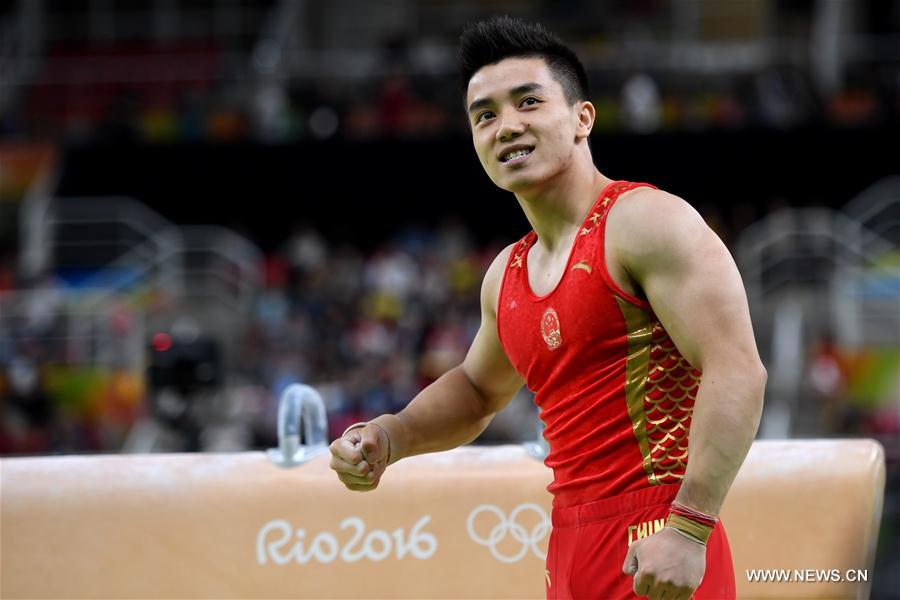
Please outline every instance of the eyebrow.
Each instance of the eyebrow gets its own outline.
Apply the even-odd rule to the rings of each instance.
[[[539,83],[526,83],[512,88],[509,92],[509,96],[514,97],[532,92],[545,90]],[[493,104],[493,100],[489,97],[475,99],[468,107],[468,112],[471,113],[482,108]]]

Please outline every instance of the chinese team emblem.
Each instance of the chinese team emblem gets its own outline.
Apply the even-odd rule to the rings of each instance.
[[[560,322],[557,314],[553,308],[547,308],[542,317],[541,322],[541,332],[544,340],[550,350],[554,350],[560,347],[563,343],[560,327]]]

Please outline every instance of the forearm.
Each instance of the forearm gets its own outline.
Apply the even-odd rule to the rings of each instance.
[[[763,367],[753,365],[743,369],[728,368],[704,370],[703,378],[696,398],[692,419],[689,446],[689,462],[684,481],[676,499],[683,504],[708,514],[717,515],[755,437],[761,414],[766,376]]]
[[[493,415],[486,408],[487,404],[461,367],[459,366],[452,369],[423,390],[397,415],[383,415],[372,421],[386,430],[390,441],[391,451],[390,464],[409,456],[446,450],[471,442],[485,429]]]

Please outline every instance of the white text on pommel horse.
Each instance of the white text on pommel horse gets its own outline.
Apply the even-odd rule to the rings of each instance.
[[[287,520],[279,519],[270,521],[261,528],[257,536],[256,545],[258,564],[263,565],[270,559],[274,564],[285,565],[291,562],[306,564],[313,560],[323,563],[330,563],[338,559],[350,563],[362,560],[382,561],[393,554],[398,559],[402,559],[408,555],[421,560],[429,559],[436,553],[438,542],[433,534],[422,531],[431,519],[429,514],[418,519],[407,536],[402,527],[394,530],[391,534],[383,530],[375,529],[367,532],[365,523],[360,517],[348,517],[340,522],[340,530],[350,530],[350,538],[340,543],[337,536],[330,532],[320,532],[308,539],[306,530],[302,527],[295,531]]]

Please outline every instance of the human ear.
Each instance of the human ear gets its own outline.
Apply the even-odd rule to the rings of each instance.
[[[582,101],[578,103],[577,110],[578,122],[576,132],[576,137],[580,139],[589,137],[593,127],[596,115],[596,109],[590,101]]]

